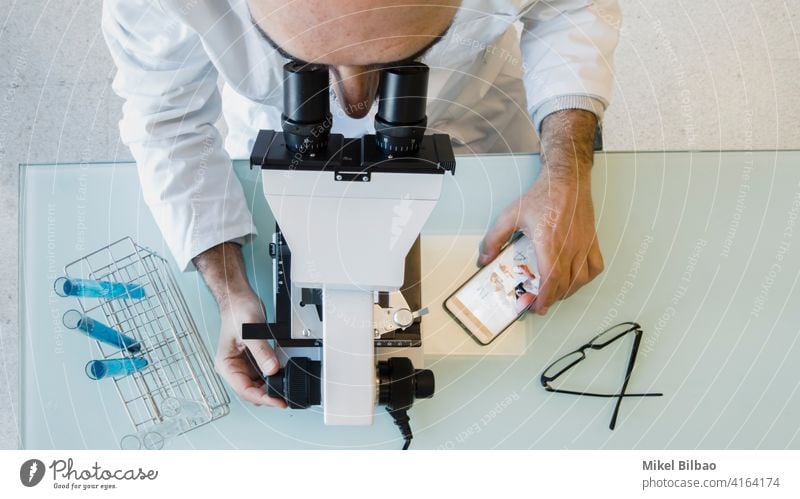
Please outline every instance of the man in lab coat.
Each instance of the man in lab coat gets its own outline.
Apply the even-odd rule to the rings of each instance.
[[[105,0],[102,30],[118,70],[112,87],[125,100],[119,132],[137,161],[143,194],[180,268],[198,268],[218,303],[222,321],[216,361],[217,369],[240,397],[255,404],[285,407],[285,402],[266,396],[262,376],[280,369],[274,353],[265,342],[241,341],[241,323],[265,321],[262,306],[245,278],[240,246],[256,233],[242,190],[231,169],[231,158],[246,158],[259,129],[280,129],[282,67],[288,58],[329,65],[335,95],[333,132],[355,137],[372,131],[378,69],[394,62],[418,59],[431,66],[427,128],[450,135],[457,152],[471,153],[535,151],[541,143],[542,171],[535,183],[502,213],[481,244],[479,264],[489,263],[516,229],[532,237],[543,282],[533,310],[543,315],[554,302],[570,295],[602,271],[603,262],[596,237],[590,182],[594,132],[613,91],[612,56],[618,40],[620,13],[616,0],[437,0],[433,1],[385,0]],[[215,125],[222,112],[229,130],[225,142]],[[515,24],[522,25],[521,40]]]

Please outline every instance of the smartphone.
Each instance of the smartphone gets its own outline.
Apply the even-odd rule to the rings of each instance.
[[[482,345],[487,345],[493,341],[515,321],[528,310],[539,293],[540,279],[533,246],[528,237],[518,233],[504,248],[492,262],[483,267],[444,301],[444,307],[454,320],[477,342]]]

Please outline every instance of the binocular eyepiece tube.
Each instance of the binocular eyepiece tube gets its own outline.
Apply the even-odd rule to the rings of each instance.
[[[287,147],[294,152],[304,153],[314,153],[324,150],[327,146],[329,134],[332,123],[329,100],[329,72],[327,67],[322,65],[306,64],[293,61],[284,65],[284,80],[282,126]]]
[[[427,65],[417,62],[410,62],[388,68],[382,71],[380,76],[378,110],[375,119],[376,139],[379,147],[386,154],[413,153],[418,150],[427,125],[426,104],[429,69]]]
[[[381,70],[378,93],[378,111],[375,117],[376,142],[381,151],[387,155],[412,154],[418,151],[427,125],[426,107],[429,67],[419,62],[407,62]],[[287,148],[293,152],[316,153],[326,149],[332,122],[329,100],[329,72],[326,66],[293,61],[284,65],[284,80],[282,126]]]

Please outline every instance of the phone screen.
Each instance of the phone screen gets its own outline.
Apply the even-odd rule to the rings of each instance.
[[[445,307],[480,344],[488,344],[528,309],[538,295],[540,282],[533,246],[527,236],[520,236],[506,247],[494,261],[484,267],[445,301]]]

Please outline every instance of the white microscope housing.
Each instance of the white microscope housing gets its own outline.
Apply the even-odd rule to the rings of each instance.
[[[383,71],[381,78],[376,134],[352,140],[330,132],[327,68],[290,62],[285,68],[283,132],[261,130],[251,155],[251,167],[261,167],[264,194],[291,255],[291,338],[321,341],[319,384],[325,425],[371,425],[376,404],[385,402],[376,357],[376,340],[385,331],[406,329],[422,312],[409,309],[397,292],[403,284],[407,255],[439,199],[445,172],[454,173],[455,163],[448,135],[424,135],[427,67],[418,63]],[[391,303],[379,306],[376,299],[381,293],[393,296]],[[276,286],[283,284],[284,271],[276,264]],[[312,295],[318,297],[315,315],[313,307],[306,307]],[[431,373],[429,396],[433,392]]]

